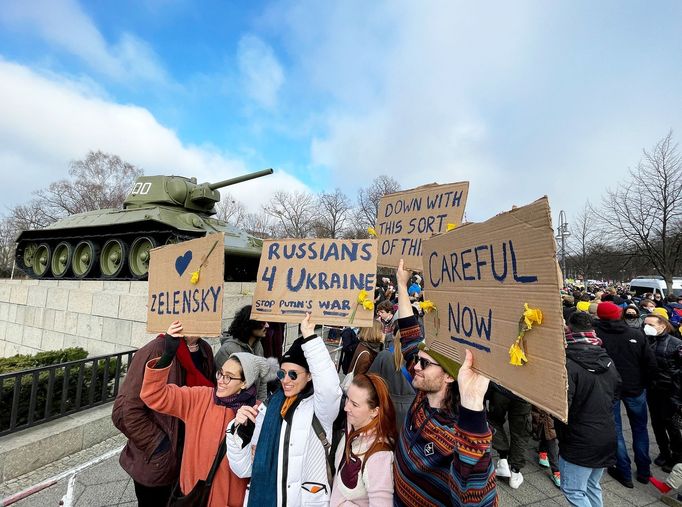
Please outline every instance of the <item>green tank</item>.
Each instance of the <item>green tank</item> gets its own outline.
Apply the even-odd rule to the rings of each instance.
[[[197,179],[178,176],[142,176],[137,179],[122,209],[104,209],[71,215],[43,229],[24,231],[16,239],[16,265],[32,278],[49,279],[74,279],[143,280],[147,278],[150,250],[155,247],[201,237],[214,232],[225,232],[225,281],[255,281],[262,245],[261,240],[223,221],[212,217],[216,213],[215,204],[221,200],[218,189],[271,174],[273,170],[267,169],[215,183],[197,183]]]

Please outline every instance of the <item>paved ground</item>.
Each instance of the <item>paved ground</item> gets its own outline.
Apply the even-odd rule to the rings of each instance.
[[[118,464],[118,455],[81,470],[72,481],[72,505],[80,507],[131,506],[136,505],[133,485],[130,479]],[[568,506],[559,489],[554,486],[549,476],[549,470],[538,467],[535,453],[529,450],[528,456],[529,462],[523,471],[525,481],[518,490],[512,490],[507,483],[507,479],[500,479],[498,490],[501,506]],[[120,436],[108,440],[99,445],[7,483],[0,485],[0,498],[4,498],[72,469],[78,465],[103,456],[109,451],[115,450],[121,446],[124,441]],[[627,489],[605,474],[602,483],[604,503],[607,507],[663,505],[659,500],[660,494],[651,486],[635,482],[635,489]],[[13,504],[17,507],[42,507],[57,506],[67,492],[70,474],[52,485]],[[653,471],[654,475],[661,478],[666,476],[659,468],[654,466]],[[652,444],[651,455],[656,457],[657,449],[652,436]],[[626,423],[626,440],[630,441],[630,433]]]

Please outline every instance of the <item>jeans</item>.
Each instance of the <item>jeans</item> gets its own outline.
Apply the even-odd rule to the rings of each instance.
[[[641,477],[649,477],[651,474],[650,470],[651,460],[649,456],[649,438],[647,424],[647,414],[646,391],[643,391],[639,396],[622,398],[632,431],[634,458],[637,470],[637,475]],[[613,408],[617,439],[617,460],[616,467],[624,479],[628,480],[632,479],[631,463],[623,436],[621,414],[621,401],[616,401]]]
[[[560,454],[559,459],[559,463],[561,478],[561,489],[570,505],[577,507],[603,507],[601,487],[599,482],[604,471],[604,468],[589,468],[576,465],[564,460]]]

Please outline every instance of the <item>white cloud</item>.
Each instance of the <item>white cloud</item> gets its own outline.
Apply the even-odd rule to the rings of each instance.
[[[278,93],[284,82],[284,72],[271,47],[254,35],[245,35],[239,41],[237,57],[244,92],[262,107],[269,109],[275,107],[277,103]]]
[[[75,0],[6,0],[0,10],[0,22],[4,25],[6,30],[24,29],[37,34],[49,44],[78,57],[97,72],[122,82],[129,81],[142,81],[160,84],[168,81],[168,76],[152,49],[147,43],[131,34],[123,33],[117,43],[109,44],[98,29],[92,19],[86,14]]]
[[[0,142],[0,166],[3,176],[3,183],[0,187],[0,201],[9,207],[27,201],[31,192],[67,175],[68,164],[71,160],[83,158],[89,150],[100,150],[115,154],[144,169],[146,174],[172,174],[197,177],[200,182],[222,180],[262,168],[251,168],[243,161],[212,147],[183,144],[174,132],[160,124],[148,110],[140,107],[118,104],[91,94],[84,93],[81,85],[40,75],[23,66],[0,59]],[[305,185],[285,171],[277,169],[274,175],[239,185],[238,197],[254,212],[270,195],[275,189],[305,190]]]

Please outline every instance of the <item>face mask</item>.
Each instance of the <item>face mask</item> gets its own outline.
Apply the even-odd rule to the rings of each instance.
[[[635,315],[626,314],[625,317],[625,319],[630,320],[636,319],[638,317]]]
[[[646,324],[643,328],[644,333],[648,336],[655,336],[659,333],[658,332],[656,328],[648,324]]]

